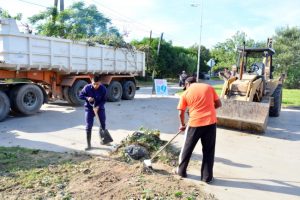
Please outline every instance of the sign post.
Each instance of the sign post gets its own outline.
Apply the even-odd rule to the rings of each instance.
[[[212,68],[215,64],[215,63],[214,59],[211,58],[207,63],[208,66],[210,66],[210,78],[211,76],[211,72]]]

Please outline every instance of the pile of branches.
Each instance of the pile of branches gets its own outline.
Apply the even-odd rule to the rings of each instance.
[[[136,131],[122,140],[120,145],[118,147],[113,153],[113,155],[116,155],[119,159],[128,163],[134,163],[137,161],[142,161],[151,157],[155,153],[164,145],[168,142],[160,139],[160,130],[154,130],[142,128],[138,131]],[[179,154],[179,150],[170,145],[168,145],[160,154],[157,159],[164,163],[174,166],[177,164]]]
[[[130,44],[125,42],[122,38],[116,35],[110,34],[101,34],[103,35],[99,35],[89,38],[85,39],[84,41],[90,46],[95,46],[96,44],[105,45],[111,46],[115,48],[125,48],[134,51],[135,49],[135,47]]]

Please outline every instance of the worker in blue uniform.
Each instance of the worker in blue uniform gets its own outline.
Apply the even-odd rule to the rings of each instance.
[[[85,111],[86,130],[87,144],[87,148],[84,149],[86,150],[90,150],[91,148],[91,136],[94,119],[95,115],[95,111],[97,112],[99,117],[102,130],[106,130],[106,120],[105,109],[104,105],[106,101],[106,95],[107,91],[105,85],[101,84],[99,76],[94,76],[91,84],[87,84],[82,90],[79,95],[80,99],[86,100],[85,101],[85,105],[84,103]]]

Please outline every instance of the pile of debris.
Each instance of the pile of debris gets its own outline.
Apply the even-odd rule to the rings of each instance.
[[[112,155],[117,157],[119,159],[128,163],[134,163],[148,159],[164,145],[165,145],[167,141],[161,140],[160,137],[160,130],[153,130],[141,128],[139,131],[136,131],[122,140],[120,145],[115,150]],[[164,163],[172,166],[176,166],[178,158],[180,151],[171,145],[168,145],[159,155],[156,159]]]

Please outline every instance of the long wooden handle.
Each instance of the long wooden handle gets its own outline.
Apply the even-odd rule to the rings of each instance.
[[[154,156],[152,156],[151,160],[153,160],[162,150],[176,138],[182,131],[179,131],[174,137],[163,146],[160,150],[156,152]]]
[[[94,106],[93,109],[95,116],[96,116],[99,127],[102,128],[101,125],[99,116],[97,111]]]

